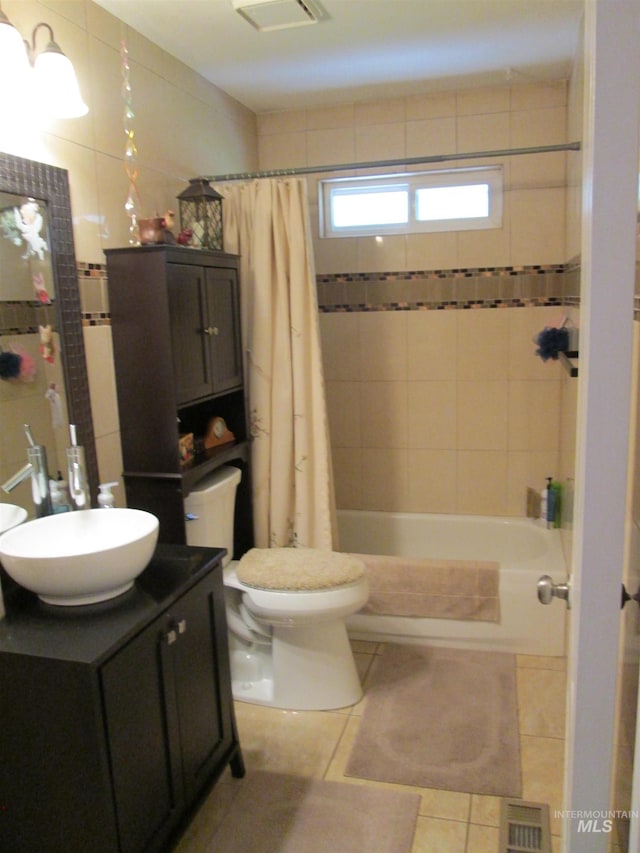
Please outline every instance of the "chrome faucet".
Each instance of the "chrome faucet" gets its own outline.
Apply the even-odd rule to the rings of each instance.
[[[49,489],[49,477],[45,446],[35,444],[28,423],[23,426],[30,445],[27,449],[28,462],[1,486],[2,490],[6,493],[10,493],[30,476],[32,487],[32,496],[36,517],[42,517],[52,514],[52,508]]]

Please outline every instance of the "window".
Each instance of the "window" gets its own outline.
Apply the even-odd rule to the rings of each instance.
[[[320,180],[320,213],[321,237],[360,236],[496,228],[502,225],[502,166],[452,169],[410,173],[392,176],[374,176]]]

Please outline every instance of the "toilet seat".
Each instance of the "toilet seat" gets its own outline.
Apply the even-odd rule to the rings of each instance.
[[[324,590],[351,584],[361,579],[365,573],[365,567],[362,561],[350,554],[325,550],[306,548],[253,548],[243,555],[237,565],[237,576],[239,581],[246,586],[266,590],[291,592]]]

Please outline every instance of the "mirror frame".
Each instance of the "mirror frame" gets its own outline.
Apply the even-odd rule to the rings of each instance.
[[[52,262],[55,281],[55,309],[59,336],[69,422],[76,425],[79,444],[84,445],[87,471],[92,498],[97,494],[98,470],[82,325],[81,308],[74,244],[68,173],[65,169],[37,162],[0,152],[0,190],[45,201],[47,205]]]

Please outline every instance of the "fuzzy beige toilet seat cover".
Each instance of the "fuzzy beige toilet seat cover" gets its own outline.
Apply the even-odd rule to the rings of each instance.
[[[239,581],[248,586],[274,590],[315,590],[339,586],[355,582],[364,576],[366,570],[363,562],[352,555],[345,553],[303,548],[254,548],[243,555],[238,564],[236,572]]]

